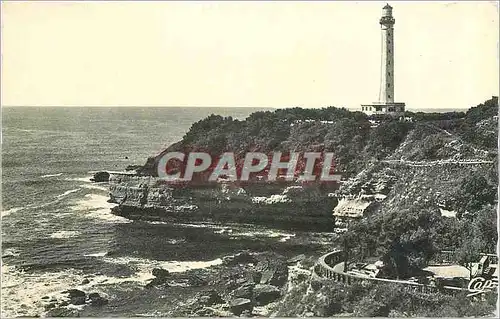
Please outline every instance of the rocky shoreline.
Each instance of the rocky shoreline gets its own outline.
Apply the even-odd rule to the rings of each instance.
[[[220,265],[212,266],[208,268],[189,270],[185,272],[170,272],[161,268],[152,269],[153,278],[141,288],[144,294],[153,290],[160,294],[169,296],[167,303],[171,304],[168,313],[158,313],[159,316],[198,316],[235,317],[270,316],[277,311],[278,307],[297,280],[306,281],[311,275],[311,268],[317,256],[306,256],[302,254],[289,259],[281,255],[270,252],[254,253],[247,251],[242,251],[234,255],[225,257]],[[91,316],[105,311],[105,307],[113,307],[116,296],[107,296],[94,292],[88,293],[79,289],[69,289],[60,293],[60,298],[42,297],[46,312],[43,316],[50,317],[70,317]]]

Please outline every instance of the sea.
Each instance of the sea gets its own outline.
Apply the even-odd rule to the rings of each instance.
[[[255,225],[195,223],[185,224],[132,221],[110,214],[107,183],[93,183],[89,180],[94,172],[102,170],[122,170],[128,165],[145,163],[147,157],[155,155],[171,144],[181,139],[193,123],[211,114],[216,114],[241,119],[260,109],[248,108],[191,108],[169,107],[165,108],[43,107],[7,107],[2,109],[2,183],[1,232],[2,236],[1,293],[1,317],[32,316],[43,316],[46,301],[60,296],[61,292],[70,288],[80,289],[86,292],[98,292],[110,300],[108,305],[96,310],[86,310],[80,306],[84,316],[168,316],[170,296],[153,289],[145,290],[144,286],[152,277],[151,272],[154,267],[162,267],[174,273],[221,264],[222,258],[246,249],[257,252],[270,250],[291,257],[298,254],[324,250],[331,243],[331,233],[290,232]]]

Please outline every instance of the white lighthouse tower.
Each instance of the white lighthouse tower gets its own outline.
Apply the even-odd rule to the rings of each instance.
[[[381,56],[381,67],[379,101],[371,104],[362,105],[362,111],[368,114],[387,114],[395,116],[398,116],[403,114],[405,110],[405,103],[401,102],[395,102],[395,98],[394,94],[395,90],[394,85],[394,28],[395,20],[392,14],[392,8],[388,3],[383,7],[381,20],[380,21],[382,37]]]

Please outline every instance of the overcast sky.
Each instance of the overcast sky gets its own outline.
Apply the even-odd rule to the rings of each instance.
[[[53,3],[7,1],[2,3],[2,106],[222,106],[285,107],[290,106],[319,107],[331,105],[353,107],[378,100],[381,40],[379,20],[384,2],[117,2]],[[408,2],[392,1],[395,20],[395,96],[397,101],[406,102],[408,108],[463,108],[475,105],[499,93],[498,36],[498,8],[495,2]]]

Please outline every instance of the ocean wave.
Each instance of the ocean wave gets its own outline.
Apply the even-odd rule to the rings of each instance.
[[[84,212],[86,216],[94,219],[98,219],[109,222],[114,223],[127,223],[131,222],[131,221],[123,217],[118,216],[111,213],[111,208],[112,208],[118,205],[116,204],[108,202],[108,197],[103,195],[93,194],[86,194],[83,199],[76,202],[71,208],[73,211],[77,211]]]
[[[279,241],[283,242],[291,238],[296,236],[295,234],[291,233],[287,233],[281,232],[274,230],[257,230],[253,231],[247,231],[239,232],[235,231],[231,232],[231,237],[247,237],[268,238],[279,238]]]
[[[68,181],[75,181],[82,182],[91,183],[91,181],[90,179],[94,176],[90,175],[89,176],[83,177],[76,177],[66,178],[63,180]]]
[[[109,191],[108,187],[101,186],[97,184],[82,184],[84,185],[80,185],[80,187],[88,189],[95,189],[105,191]]]
[[[294,233],[288,233],[280,231],[273,229],[260,229],[250,230],[243,224],[236,224],[231,226],[209,223],[174,223],[174,225],[185,227],[194,228],[204,228],[213,229],[213,233],[218,234],[224,235],[228,235],[232,238],[244,237],[265,238],[274,238],[279,239],[280,242],[285,242],[293,237],[297,235]],[[166,222],[151,221],[147,223],[156,224],[165,224]]]
[[[53,204],[57,203],[70,194],[71,194],[80,190],[81,190],[81,188],[77,188],[77,189],[68,190],[61,194],[55,196],[55,199],[52,200],[48,202],[40,204],[30,204],[23,207],[15,207],[1,212],[1,216],[2,218],[7,216],[13,213],[26,209],[37,209],[46,207]]]
[[[56,196],[59,199],[64,197],[72,193],[79,191],[82,188],[76,188],[78,189],[74,189],[66,191],[65,192],[61,194]]]
[[[100,253],[86,254],[83,256],[87,257],[103,257],[107,255],[107,252],[98,252]]]
[[[59,231],[52,233],[50,236],[50,238],[62,239],[67,238],[75,237],[81,234],[80,232],[76,231]]]
[[[42,175],[41,178],[55,177],[63,175],[63,173],[58,173],[56,174],[52,174]]]
[[[38,317],[45,312],[45,305],[52,299],[63,300],[68,298],[62,292],[71,288],[84,290],[89,287],[81,284],[84,277],[83,272],[72,270],[66,270],[58,272],[46,272],[33,276],[22,271],[13,266],[2,264],[2,291],[1,298],[2,310],[1,317],[16,317],[21,316]],[[106,282],[110,279],[102,275],[92,279],[92,290],[106,296],[104,291],[100,289],[98,284],[102,282]],[[40,299],[47,295],[50,299]]]
[[[14,213],[24,209],[26,207],[16,207],[6,210],[2,211],[1,213],[1,217],[5,217],[11,214],[12,213]]]
[[[8,249],[4,249],[2,253],[2,258],[11,257],[16,257],[20,255],[20,253],[18,249],[12,248],[6,248]]]
[[[152,268],[161,267],[172,272],[182,272],[191,269],[199,269],[221,264],[223,260],[219,259],[208,261],[157,261],[146,259],[130,257],[107,258],[103,260],[111,263],[128,265],[134,264],[138,269],[134,275],[129,277],[113,277],[100,274],[94,275],[85,275],[82,271],[71,269],[55,272],[44,272],[34,276],[16,268],[2,263],[1,269],[2,289],[1,299],[2,307],[1,317],[10,317],[23,316],[38,317],[45,312],[44,307],[50,299],[63,300],[68,297],[61,292],[70,289],[79,289],[85,291],[94,291],[106,297],[106,291],[111,286],[117,285],[128,282],[136,283],[140,286],[145,285],[152,277]],[[89,283],[81,283],[85,277],[89,279]],[[100,256],[104,253],[99,253],[92,256]],[[48,295],[48,299],[41,298]]]
[[[129,266],[131,265],[135,266],[137,270],[135,274],[130,280],[137,280],[145,283],[150,279],[154,278],[151,271],[155,268],[162,268],[167,270],[170,272],[183,272],[194,269],[201,269],[222,264],[222,259],[220,258],[208,261],[159,261],[134,257],[118,257],[112,258],[108,257],[103,259],[105,262]]]

